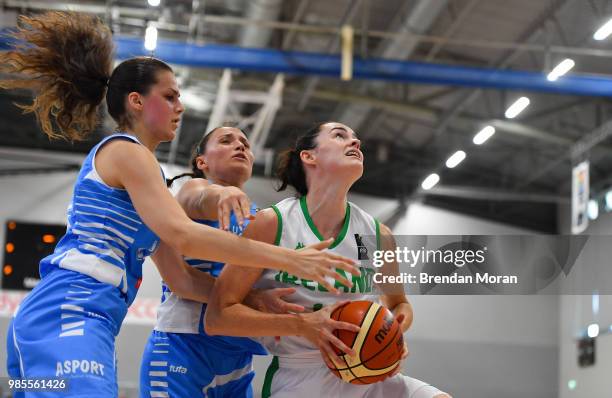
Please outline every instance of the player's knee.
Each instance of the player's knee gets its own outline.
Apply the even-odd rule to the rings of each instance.
[[[434,396],[433,398],[452,398],[451,396],[445,393],[441,394],[439,394]]]

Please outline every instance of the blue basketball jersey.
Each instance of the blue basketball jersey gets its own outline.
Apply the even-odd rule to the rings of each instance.
[[[158,245],[159,239],[153,231],[148,228],[136,211],[126,190],[107,186],[96,171],[94,162],[95,156],[100,147],[114,139],[128,140],[140,144],[137,138],[130,135],[118,133],[105,138],[92,149],[83,164],[75,185],[72,200],[68,208],[66,233],[57,244],[54,253],[40,261],[40,274],[43,279],[52,269],[59,268],[71,270],[87,275],[97,280],[117,287],[127,307],[132,303],[138,290],[142,276],[142,265],[146,256],[150,255]]]
[[[250,338],[226,336],[209,336],[205,331],[203,325],[206,308],[206,304],[185,300],[173,294],[167,285],[162,282],[162,295],[155,330],[162,332],[177,333],[200,334],[200,342],[207,342],[215,348],[232,352],[248,352],[263,355],[267,354],[266,350],[257,342]],[[185,257],[187,264],[217,278],[223,268],[224,263]],[[245,220],[242,228],[237,222],[233,211],[230,218],[230,232],[242,236],[243,229],[248,225],[249,220]],[[198,222],[218,229],[218,221],[208,220],[195,220]],[[251,214],[256,214],[257,210],[256,204],[251,204]]]
[[[67,232],[57,244],[54,253],[40,261],[41,281],[21,303],[9,328],[7,347],[7,367],[10,377],[17,378],[52,377],[69,379],[69,396],[110,397],[118,396],[116,377],[114,341],[129,306],[136,295],[140,283],[143,259],[156,248],[160,240],[143,222],[135,210],[126,190],[111,187],[104,183],[96,171],[94,161],[97,152],[101,146],[113,139],[128,140],[140,144],[135,137],[124,134],[114,134],[106,138],[93,148],[85,160],[76,182],[71,203],[68,209]],[[32,396],[59,397],[66,396],[66,391],[45,393],[35,392]]]

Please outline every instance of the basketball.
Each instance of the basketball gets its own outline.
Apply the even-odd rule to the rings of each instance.
[[[391,311],[382,305],[369,301],[353,301],[336,309],[330,316],[334,320],[352,323],[360,326],[361,330],[357,333],[344,330],[337,330],[333,333],[348,346],[353,348],[357,354],[353,358],[334,347],[341,360],[340,364],[333,360],[335,367],[330,368],[335,375],[346,382],[354,384],[371,384],[384,380],[395,371],[400,362],[404,343],[399,323],[395,319]]]

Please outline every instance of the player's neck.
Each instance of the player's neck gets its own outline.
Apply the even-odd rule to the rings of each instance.
[[[154,153],[157,147],[160,143],[160,141],[150,135],[146,133],[146,129],[142,125],[140,122],[136,121],[134,125],[130,127],[124,128],[121,130],[126,133],[134,136],[146,147],[152,152]]]
[[[209,183],[214,184],[225,187],[231,186],[236,187],[242,190],[244,185],[244,182],[240,180],[228,180],[217,176],[216,178],[207,175]]]
[[[318,187],[310,187],[306,199],[309,214],[311,218],[318,230],[325,239],[337,236],[343,226],[345,217],[347,200],[348,187],[342,187],[330,185],[325,186],[321,185]]]

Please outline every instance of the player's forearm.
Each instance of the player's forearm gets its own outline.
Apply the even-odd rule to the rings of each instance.
[[[185,285],[183,290],[177,293],[180,297],[184,299],[206,303],[210,302],[210,296],[213,290],[216,279],[211,275],[193,268],[189,267],[186,271]]]
[[[185,287],[181,294],[177,294],[182,298],[203,303],[209,303],[217,279],[208,273],[190,267],[185,279]],[[253,289],[247,295],[244,300],[244,304],[251,308],[262,310],[262,304],[257,290]]]
[[[230,233],[196,223],[191,223],[185,226],[187,230],[185,236],[190,238],[181,239],[177,250],[185,255],[196,258],[205,258],[211,261],[216,261],[250,267],[260,268],[283,269],[297,256],[296,251],[236,236]]]
[[[193,268],[186,263],[181,255],[163,241],[162,241],[157,251],[153,254],[152,258],[165,282],[175,295],[185,299],[207,303],[214,286],[215,278],[208,274]]]
[[[279,336],[300,335],[302,321],[300,315],[290,314],[270,314],[261,312],[253,309],[243,304],[239,303],[220,308],[215,305],[211,306],[207,309],[205,325],[207,333],[220,335],[235,336],[249,336],[253,337],[266,336]]]
[[[217,219],[217,207],[220,195],[221,186],[210,184],[207,185],[199,184],[179,193],[177,199],[189,217],[193,219],[200,219],[213,220]]]

